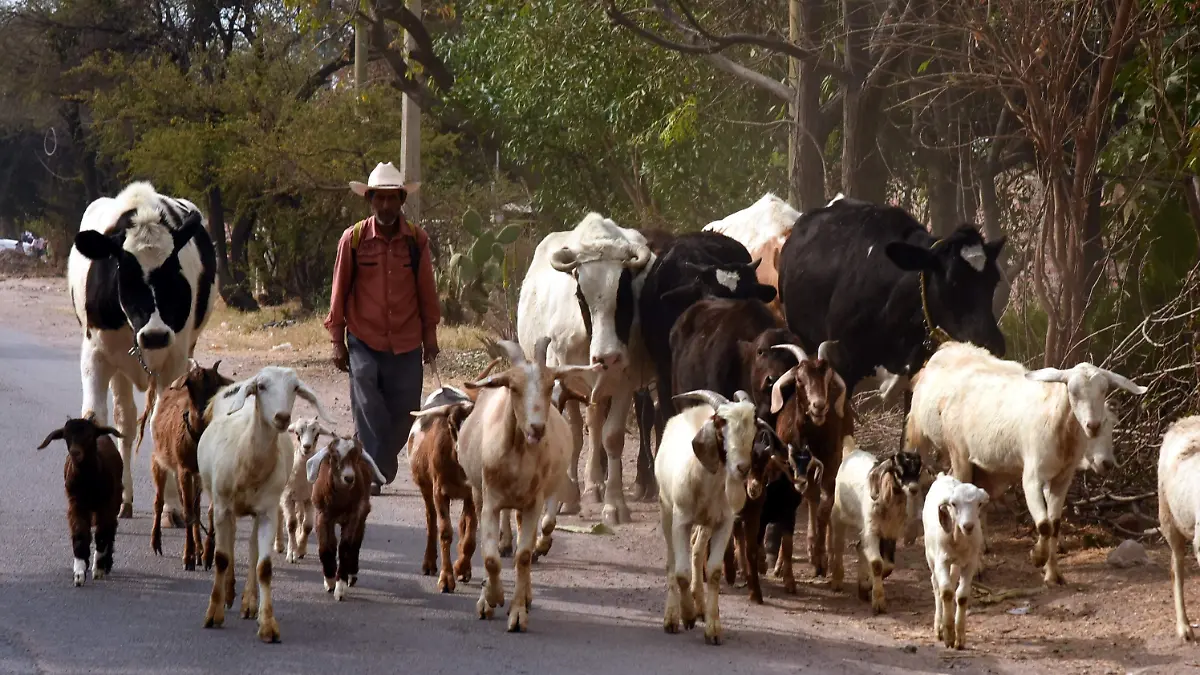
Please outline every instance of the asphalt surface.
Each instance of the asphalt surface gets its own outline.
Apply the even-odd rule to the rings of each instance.
[[[340,604],[322,589],[315,533],[306,558],[293,566],[276,554],[274,596],[283,643],[266,645],[255,639],[256,622],[239,618],[236,601],[222,629],[202,629],[212,572],[185,572],[180,558],[183,530],[164,528],[164,557],[152,555],[149,544],[153,491],[149,479],[149,439],[135,459],[135,518],[120,521],[113,574],[74,588],[62,480],[65,446],[59,442],[38,453],[35,448],[47,433],[78,412],[80,392],[77,350],[56,348],[13,330],[0,329],[0,439],[7,459],[0,473],[0,673],[374,673],[657,673],[936,672],[946,669],[924,645],[920,654],[905,654],[896,643],[796,624],[797,618],[774,607],[747,609],[743,592],[721,594],[726,644],[706,647],[701,629],[666,636],[660,627],[664,588],[660,551],[579,559],[605,545],[586,535],[556,535],[554,551],[533,569],[534,601],[528,634],[506,634],[505,605],[491,621],[479,621],[473,612],[483,568],[477,552],[474,580],[448,596],[435,591],[435,578],[419,574],[425,526],[405,467],[396,485],[374,500],[364,542],[359,583]],[[236,562],[238,596],[245,578],[247,518],[239,522]],[[512,597],[511,559],[503,561],[506,597]]]

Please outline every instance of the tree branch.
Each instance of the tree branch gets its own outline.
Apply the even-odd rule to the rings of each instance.
[[[412,36],[417,46],[408,56],[422,65],[431,76],[434,82],[441,91],[449,91],[453,86],[453,76],[444,62],[437,56],[433,46],[433,41],[421,18],[412,13],[401,0],[375,0],[375,18],[365,17],[374,22],[391,21],[397,24]],[[379,47],[384,50],[386,43],[380,42]]]
[[[329,79],[335,73],[353,63],[352,44],[346,46],[339,55],[309,76],[296,93],[296,100],[300,102],[307,102]]]

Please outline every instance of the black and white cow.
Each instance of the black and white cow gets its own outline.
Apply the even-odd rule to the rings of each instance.
[[[549,233],[538,245],[522,285],[518,308],[517,324],[518,342],[529,356],[536,341],[546,335],[551,338],[547,359],[548,365],[578,365],[601,364],[604,368],[594,385],[587,421],[592,447],[585,495],[598,502],[603,496],[603,518],[609,525],[630,522],[630,513],[623,494],[621,462],[626,426],[634,391],[644,386],[652,376],[640,337],[637,301],[646,273],[655,258],[644,236],[636,230],[619,227],[615,222],[596,213],[588,213],[573,230]],[[583,423],[577,402],[567,403],[566,415],[573,432],[574,450],[567,468],[575,493],[564,498],[561,514],[579,513],[580,505],[577,464],[583,441]]]
[[[185,373],[199,336],[212,314],[216,296],[215,280],[216,262],[214,247],[201,212],[192,202],[159,194],[149,182],[133,182],[114,198],[102,197],[89,204],[69,256],[68,275],[71,298],[83,335],[80,360],[83,392],[82,417],[94,412],[98,424],[108,425],[108,391],[112,386],[116,427],[122,436],[119,445],[124,465],[122,518],[132,517],[133,489],[131,470],[137,413],[133,387],[146,392],[152,373],[163,386]],[[172,511],[178,508],[180,498],[174,481],[167,480]]]
[[[780,293],[788,326],[799,338],[804,349],[812,354],[825,340],[837,341],[836,367],[851,392],[863,378],[876,374],[878,365],[893,373],[912,376],[931,354],[931,330],[939,327],[955,340],[971,342],[1003,357],[1006,344],[993,313],[993,295],[1001,274],[995,261],[1006,239],[985,243],[977,228],[967,224],[939,241],[903,209],[840,197],[825,207],[801,215],[780,254]],[[930,326],[922,307],[921,272],[924,276]]]

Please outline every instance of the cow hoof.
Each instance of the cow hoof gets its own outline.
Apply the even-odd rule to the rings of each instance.
[[[602,512],[602,519],[605,524],[612,527],[622,524],[630,523],[632,521],[630,513],[627,507],[622,506],[618,507],[610,505],[605,505]]]
[[[122,519],[128,519],[132,518],[133,514],[133,510],[132,503],[123,503],[118,517]]]
[[[558,514],[560,515],[567,516],[577,515],[582,512],[581,505],[577,499],[576,501],[569,503],[564,502],[560,506]]]
[[[641,484],[635,483],[631,490],[631,498],[636,501],[642,501],[646,494],[646,486]]]
[[[593,486],[586,489],[583,494],[583,499],[592,504],[599,504],[603,502],[602,492],[602,488]]]

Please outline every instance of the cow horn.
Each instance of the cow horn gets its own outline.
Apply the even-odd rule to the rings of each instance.
[[[563,272],[570,272],[578,266],[579,261],[575,252],[571,249],[567,247],[563,247],[551,254],[551,264],[554,269]]]
[[[793,354],[799,362],[805,361],[809,359],[805,351],[800,347],[796,345],[788,343],[772,345],[770,349],[777,349],[787,351]]]
[[[832,355],[833,348],[838,344],[838,340],[826,340],[819,345],[818,350],[818,359],[828,361],[830,356]]]
[[[519,365],[526,362],[524,352],[518,344],[509,340],[500,340],[497,344],[506,354],[513,365]]]
[[[710,390],[702,389],[704,390],[695,390],[679,394],[672,397],[673,400],[684,399],[700,400],[716,409],[723,405],[727,405],[730,401],[720,394]]]
[[[547,353],[551,340],[550,336],[544,336],[535,343],[534,354],[536,363],[540,367],[546,367]]]
[[[626,267],[635,270],[640,270],[645,267],[649,261],[652,254],[651,250],[648,246],[639,244],[633,248],[632,256],[626,263]]]

